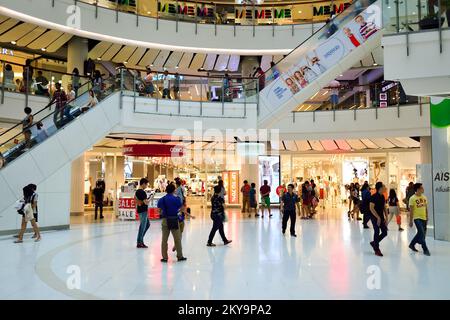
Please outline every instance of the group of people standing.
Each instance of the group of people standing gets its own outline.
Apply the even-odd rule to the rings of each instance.
[[[174,182],[169,183],[165,189],[166,195],[158,200],[157,207],[160,213],[162,230],[161,251],[162,256],[161,262],[168,263],[168,240],[171,233],[174,240],[174,246],[171,252],[176,252],[178,261],[184,261],[188,259],[183,255],[182,242],[182,235],[184,230],[186,217],[194,218],[186,204],[186,192],[181,180],[177,177]],[[223,224],[226,219],[224,204],[225,190],[221,179],[218,184],[214,188],[214,194],[211,200],[211,217],[213,224],[206,246],[211,247],[215,246],[213,239],[218,230],[225,246],[232,242],[226,238]],[[137,248],[148,248],[144,242],[144,237],[150,226],[150,222],[148,218],[148,207],[150,199],[145,191],[148,188],[149,182],[146,178],[142,178],[139,183],[139,187],[135,194],[136,205],[140,223],[137,239]]]

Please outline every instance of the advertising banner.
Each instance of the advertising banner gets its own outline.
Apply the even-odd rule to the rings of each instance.
[[[123,150],[123,154],[129,156],[154,157],[183,157],[184,153],[184,147],[179,145],[157,144],[130,144],[128,145],[124,145]]]
[[[279,67],[281,76],[272,81],[262,92],[263,96],[270,105],[276,106],[285,102],[305,88],[328,70],[338,63],[355,48],[361,45],[381,29],[381,9],[378,4],[373,4],[373,0],[359,1],[353,7],[348,9],[353,11],[345,13],[343,17],[339,16],[333,20],[324,28],[322,32],[316,35],[317,39],[311,39],[311,42],[317,42],[309,46],[307,52],[302,48],[293,51],[289,56],[289,63],[286,62],[287,69],[283,71],[283,61]],[[269,80],[272,75],[268,75]],[[266,83],[270,82],[266,79]]]
[[[277,194],[277,187],[281,184],[280,175],[280,156],[259,156],[258,161],[259,159],[259,186],[262,187],[264,180],[267,180],[269,185],[271,188],[270,199],[271,203],[279,203],[279,198]]]
[[[239,204],[239,195],[240,191],[239,186],[239,171],[225,171],[223,172],[222,173],[222,178],[224,182],[224,186],[227,193],[226,198],[228,204],[232,204],[234,205]]]
[[[436,240],[445,240],[450,241],[450,99],[446,99],[432,96],[430,105],[431,111],[432,151],[433,199],[433,206],[435,233]]]

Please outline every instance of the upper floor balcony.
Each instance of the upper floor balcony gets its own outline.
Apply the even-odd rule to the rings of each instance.
[[[383,2],[383,19],[385,34],[382,43],[384,47],[385,79],[401,81],[407,94],[422,96],[448,96],[450,92],[450,0],[408,0],[398,1],[388,0]]]
[[[240,54],[245,55],[281,55],[286,54],[322,27],[325,21],[333,14],[338,14],[348,7],[351,1],[309,1],[282,3],[277,2],[248,6],[225,3],[218,3],[159,0],[129,0],[125,1],[93,0],[76,1],[70,0],[45,0],[39,1],[18,0],[1,3],[0,14],[22,21],[88,38],[133,46],[191,52]]]

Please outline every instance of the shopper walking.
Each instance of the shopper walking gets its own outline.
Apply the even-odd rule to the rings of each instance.
[[[29,107],[25,107],[24,109],[24,113],[26,114],[25,118],[22,121],[22,128],[25,132],[25,130],[30,128],[33,124],[34,118],[32,114],[32,109]]]
[[[264,209],[266,208],[268,209],[269,217],[272,217],[270,205],[271,205],[270,200],[271,187],[268,185],[268,181],[266,180],[263,181],[263,186],[260,187],[261,201],[261,217],[264,218]]]
[[[221,190],[219,185],[214,187],[214,194],[211,200],[211,218],[213,221],[213,225],[208,239],[207,246],[210,247],[216,246],[213,242],[214,236],[218,230],[225,246],[233,241],[232,240],[228,240],[225,235],[224,230],[224,225],[223,225],[225,218],[224,201],[220,194]]]
[[[78,90],[80,87],[80,76],[78,68],[74,68],[72,72],[72,86],[75,93],[75,97],[78,97]]]
[[[163,99],[168,98],[166,99],[171,99],[170,92],[170,87],[169,74],[167,70],[165,70],[163,76],[163,92],[162,97]]]
[[[424,193],[424,189],[422,183],[417,183],[413,185],[414,195],[410,197],[409,202],[410,213],[409,222],[409,226],[412,227],[414,222],[417,232],[415,236],[409,245],[409,248],[413,251],[417,252],[418,250],[414,247],[417,243],[421,245],[425,255],[430,256],[430,253],[425,240],[427,227],[428,215],[428,207],[427,209],[428,202],[426,196],[422,194]]]
[[[357,182],[354,186],[352,191],[351,192],[351,200],[353,204],[353,209],[351,215],[353,219],[358,221],[362,220],[359,215],[360,209],[360,205],[361,199],[360,201],[359,185]]]
[[[22,216],[21,229],[18,236],[18,239],[13,242],[16,243],[23,243],[23,236],[26,230],[27,224],[30,221],[33,228],[35,236],[35,243],[41,240],[40,230],[39,230],[34,214],[37,213],[37,197],[33,195],[35,194],[31,186],[27,185],[27,186],[23,188],[23,205],[18,211]]]
[[[256,189],[256,185],[255,183],[251,183],[251,187],[249,193],[249,207],[250,205],[249,213],[251,214],[252,210],[254,212],[255,216],[255,217],[259,217],[259,215],[257,209],[257,202]]]
[[[372,247],[376,255],[381,257],[383,255],[379,247],[380,242],[387,236],[386,215],[386,202],[385,198],[383,194],[385,191],[385,187],[382,182],[377,182],[375,186],[376,192],[375,194],[371,196],[369,206],[370,204],[371,219],[374,230],[374,236],[373,241],[369,243]]]
[[[310,212],[311,204],[311,192],[312,188],[310,185],[309,181],[305,181],[303,185],[302,186],[302,214],[301,219],[309,219],[312,215],[311,210]]]
[[[99,210],[100,212],[100,219],[104,219],[103,212],[103,204],[104,194],[105,190],[102,188],[102,184],[97,181],[96,186],[93,190],[94,201],[95,209],[95,214],[94,219],[97,220],[98,212]]]
[[[220,180],[219,178],[218,185],[220,187],[220,191],[219,195],[225,202],[225,197],[227,194],[224,186],[224,182],[221,178]]]
[[[250,199],[250,193],[251,187],[246,179],[245,181],[244,179],[244,184],[241,188],[242,198],[242,211],[240,212],[244,213],[250,213],[249,205]],[[249,214],[249,218],[251,215]]]
[[[394,189],[390,189],[388,200],[388,204],[389,218],[387,224],[388,226],[394,216],[396,217],[396,222],[398,226],[398,230],[400,231],[404,231],[404,230],[401,226],[401,218],[399,202],[397,195]]]
[[[364,183],[361,189],[361,194],[362,200],[360,206],[360,210],[363,215],[363,228],[368,230],[369,226],[367,224],[370,220],[371,215],[369,207],[370,199],[371,198],[370,187],[368,183]]]
[[[405,193],[405,198],[404,202],[408,211],[410,210],[409,205],[409,199],[415,194],[414,187],[414,183],[412,182],[410,182],[406,188]]]
[[[33,208],[33,216],[37,226],[38,220],[38,201],[37,186],[34,184],[30,184],[29,183],[28,188],[30,188],[33,193],[31,197],[31,203],[33,203],[36,205],[32,206]],[[33,238],[37,238],[38,236],[38,235],[35,231],[34,234],[32,237]],[[38,228],[39,230],[39,227]]]
[[[296,204],[298,201],[298,196],[294,192],[294,185],[289,183],[287,192],[282,195],[281,202],[281,211],[283,215],[282,224],[282,232],[284,236],[287,227],[287,223],[290,218],[290,232],[291,236],[295,237],[297,236],[295,232],[296,214],[295,209],[296,211]]]
[[[148,219],[148,208],[149,200],[145,191],[148,187],[149,182],[146,178],[142,178],[139,183],[139,187],[135,194],[135,198],[137,207],[137,211],[139,218],[140,224],[138,233],[137,238],[137,248],[148,248],[144,243],[144,237],[150,226],[150,223]]]
[[[177,253],[177,257],[178,261],[184,261],[188,259],[183,256],[181,240],[181,235],[179,221],[179,212],[182,206],[182,202],[181,199],[174,195],[175,189],[175,185],[171,183],[166,188],[166,195],[159,200],[157,206],[160,212],[162,219],[162,234],[161,249],[162,257],[161,262],[168,262],[168,239],[171,232],[175,243],[175,248]]]
[[[67,97],[65,93],[61,88],[61,85],[58,81],[55,85],[56,90],[53,95],[53,97],[50,103],[51,106],[53,103],[57,103],[56,104],[54,115],[54,122],[57,128],[58,128],[63,125],[64,113],[65,106],[67,102]]]

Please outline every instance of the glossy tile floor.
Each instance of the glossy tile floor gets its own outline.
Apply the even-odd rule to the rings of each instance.
[[[400,233],[392,222],[390,226],[390,232],[381,247],[385,257],[375,257],[369,245],[373,230],[363,230],[359,223],[346,221],[345,209],[328,208],[320,211],[317,220],[297,220],[297,239],[280,233],[281,220],[276,209],[272,220],[243,217],[238,209],[230,209],[226,232],[234,242],[225,248],[216,234],[216,248],[209,248],[205,246],[211,225],[208,213],[197,205],[193,210],[196,219],[188,221],[183,237],[184,252],[188,260],[184,262],[176,262],[175,255],[171,254],[169,264],[160,264],[160,221],[153,221],[145,239],[150,249],[136,249],[135,244],[138,222],[120,222],[111,217],[98,223],[73,224],[71,230],[44,232],[41,243],[34,243],[27,234],[24,244],[14,244],[12,236],[0,238],[0,299],[420,299],[425,298],[450,299],[450,243],[427,239],[432,257],[412,252],[407,247],[408,241],[415,234],[412,228]],[[92,218],[78,218],[78,223],[89,221]]]

